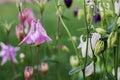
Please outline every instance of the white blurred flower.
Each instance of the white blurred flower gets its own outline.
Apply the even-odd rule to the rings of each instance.
[[[87,77],[89,76],[93,73],[94,69],[94,65],[92,61],[85,69],[85,76]]]
[[[22,63],[23,61],[24,63],[25,56],[24,52],[23,54],[22,52],[19,56],[19,57]]]
[[[96,42],[101,38],[101,35],[98,33],[92,33],[92,37],[90,38],[88,38],[88,53],[87,53],[90,58],[94,57],[93,56],[92,49],[96,48],[95,47]],[[82,37],[83,39],[83,35],[81,35],[80,38],[80,43],[78,47],[79,50],[81,47],[82,55],[83,59],[86,55],[86,52],[87,40],[85,41],[83,41]]]
[[[118,67],[117,72],[117,80],[120,80],[120,67]],[[112,73],[115,77],[115,73],[113,68]]]
[[[118,3],[116,0],[114,4],[115,12],[118,16],[120,12],[120,0]]]

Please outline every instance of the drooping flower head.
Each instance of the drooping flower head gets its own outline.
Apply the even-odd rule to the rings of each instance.
[[[19,20],[22,25],[30,25],[32,20],[35,19],[34,14],[32,10],[33,9],[26,8],[22,11],[24,12],[20,12],[18,18],[19,16]]]
[[[92,37],[90,38],[88,38],[88,53],[87,53],[90,58],[94,57],[93,56],[92,49],[96,48],[95,47],[96,42],[101,38],[101,35],[98,33],[92,33]],[[83,35],[81,35],[80,39],[80,43],[78,47],[78,49],[82,48],[81,49],[83,59],[86,55],[86,49],[87,41],[83,41],[82,37],[83,39]],[[91,44],[92,44],[92,45],[91,46]]]
[[[101,17],[100,14],[96,14],[94,17],[94,22],[96,23],[100,21],[101,21]]]
[[[114,4],[115,12],[118,16],[120,14],[120,0],[119,1],[119,2],[114,1],[116,2]]]
[[[64,2],[67,8],[71,8],[69,7],[71,6],[73,1],[71,0],[64,0]]]
[[[16,56],[16,51],[20,50],[19,49],[19,47],[14,47],[10,45],[5,45],[5,44],[1,42],[0,45],[2,48],[1,52],[0,53],[0,57],[2,57],[2,60],[1,65],[3,65],[7,62],[5,61],[13,61],[11,62],[17,63]]]
[[[31,25],[31,26],[30,30],[28,34],[20,43],[20,44],[24,43],[31,44],[39,45],[45,42],[45,41],[50,42],[51,40],[51,39],[47,34],[45,30],[42,26],[42,25],[39,21],[38,19],[38,21],[34,20],[32,20]]]

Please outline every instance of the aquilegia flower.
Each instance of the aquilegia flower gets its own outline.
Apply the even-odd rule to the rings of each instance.
[[[101,17],[100,14],[96,14],[94,17],[94,22],[96,23],[100,21],[101,21]]]
[[[1,65],[4,65],[8,59],[9,62],[10,61],[17,63],[16,56],[16,51],[20,50],[19,49],[19,47],[14,47],[10,45],[5,45],[5,44],[1,42],[0,45],[2,48],[2,49],[0,53],[0,57],[2,57],[2,60]]]
[[[26,8],[22,11],[24,12],[20,12],[18,18],[19,16],[19,20],[22,25],[28,25],[26,26],[30,25],[32,20],[35,19],[34,14],[32,10],[33,9]]]
[[[50,42],[52,40],[47,34],[45,30],[42,26],[40,22],[39,23],[39,19],[38,21],[34,20],[31,22],[31,27],[29,32],[27,36],[20,42],[20,44],[24,43],[31,44],[35,44],[37,46],[45,42],[45,41]]]
[[[93,56],[92,49],[96,48],[95,47],[96,42],[101,38],[101,35],[98,33],[92,33],[92,37],[90,38],[88,38],[88,53],[87,53],[90,58],[94,57]],[[78,49],[82,48],[81,49],[83,59],[86,55],[86,49],[87,41],[83,41],[82,37],[83,39],[83,35],[81,35],[80,39],[80,43],[78,47]]]
[[[114,4],[115,12],[118,16],[120,12],[120,1],[120,0],[119,1],[119,2],[114,1],[116,2]]]
[[[71,6],[73,1],[71,0],[64,0],[64,2],[67,8],[71,8],[69,7]]]

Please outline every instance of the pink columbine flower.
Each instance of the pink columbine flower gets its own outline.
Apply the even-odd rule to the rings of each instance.
[[[22,41],[25,35],[24,29],[22,25],[21,24],[17,26],[16,27],[16,35],[19,41]]]
[[[47,34],[45,30],[42,26],[40,22],[38,21],[40,20],[36,21],[34,19],[31,23],[31,27],[29,32],[27,36],[20,42],[20,44],[24,43],[31,44],[39,45],[45,42],[45,41],[50,42],[51,40],[51,39]]]
[[[32,10],[33,9],[26,8],[22,11],[24,12],[20,12],[18,18],[19,16],[19,20],[22,25],[28,25],[26,26],[30,25],[32,20],[35,19],[34,14]]]
[[[92,37],[90,38],[88,38],[88,53],[87,53],[90,58],[94,57],[93,56],[92,48],[93,50],[95,47],[96,42],[101,38],[101,35],[98,33],[92,33]],[[78,47],[78,49],[82,48],[81,49],[83,59],[86,55],[86,49],[87,41],[83,41],[82,37],[83,39],[83,35],[81,35],[80,39],[80,43]],[[91,44],[93,45],[90,45]],[[92,47],[91,48],[91,46],[92,46]]]
[[[14,47],[10,45],[5,45],[5,44],[1,42],[0,45],[2,48],[2,49],[0,53],[0,57],[2,57],[2,60],[1,65],[4,65],[6,63],[7,59],[9,61],[13,61],[11,62],[17,63],[16,56],[16,51],[20,50],[19,49],[19,47]]]

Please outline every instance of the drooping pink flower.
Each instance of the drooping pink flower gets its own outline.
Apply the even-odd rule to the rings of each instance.
[[[93,56],[92,48],[93,50],[95,47],[96,42],[101,38],[101,35],[98,33],[92,33],[92,37],[90,38],[88,38],[88,53],[87,53],[90,58],[94,57]],[[86,50],[87,46],[86,48],[87,44],[87,41],[83,41],[82,37],[83,39],[83,35],[81,35],[80,39],[80,43],[78,47],[79,50],[81,47],[82,56],[83,58],[86,57]]]
[[[25,8],[22,13],[21,11],[18,16],[19,18],[20,23],[23,25],[28,25],[26,26],[30,25],[32,20],[35,19],[34,13],[33,13],[32,9],[28,8]]]
[[[40,22],[38,21],[40,20],[36,21],[34,19],[31,23],[31,27],[30,30],[28,34],[20,43],[21,45],[22,43],[33,44],[38,45],[44,43],[45,41],[50,42],[51,40],[51,39],[47,34],[45,30],[42,26]]]
[[[13,61],[11,62],[17,63],[16,56],[16,51],[20,50],[19,49],[19,47],[14,47],[10,45],[5,45],[5,44],[1,42],[0,45],[2,48],[1,52],[0,53],[0,57],[2,57],[2,60],[1,65],[3,65],[7,62],[5,61]]]
[[[25,32],[23,27],[20,23],[20,25],[16,26],[16,35],[19,41],[22,41],[25,35]]]

